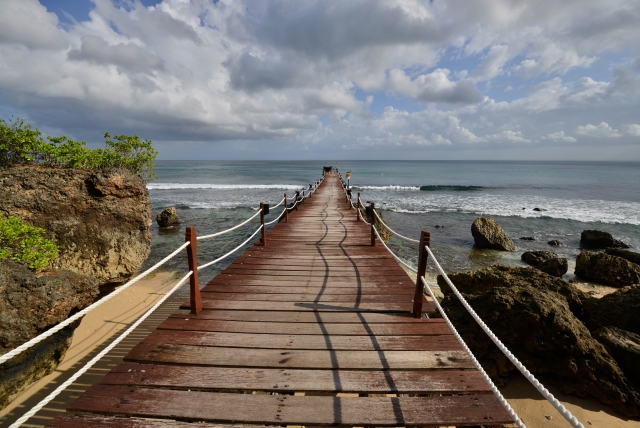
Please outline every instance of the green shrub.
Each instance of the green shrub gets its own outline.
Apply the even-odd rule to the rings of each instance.
[[[3,218],[2,212],[0,212],[0,259],[9,259],[26,265],[31,269],[37,272],[42,270],[49,265],[50,260],[58,256],[58,246],[44,237],[45,231],[44,229],[24,224],[19,218],[12,216],[7,219]]]
[[[38,129],[34,129],[22,119],[18,118],[9,124],[0,118],[0,166],[6,166],[18,164],[36,164],[70,168],[92,169],[113,167],[126,168],[139,174],[148,181],[154,178],[153,170],[155,159],[158,153],[153,147],[150,140],[141,141],[138,136],[116,135],[111,139],[110,133],[105,133],[105,149],[91,149],[86,147],[86,142],[72,140],[65,136],[55,137],[47,137],[47,142],[42,138],[42,134]]]

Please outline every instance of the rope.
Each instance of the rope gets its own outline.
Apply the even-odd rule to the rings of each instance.
[[[482,329],[503,353],[527,379],[558,411],[574,428],[584,428],[584,426],[554,397],[506,347],[482,320],[473,309],[453,284],[440,265],[428,246],[424,246],[432,258],[436,267],[461,303]]]
[[[0,357],[0,364],[5,362],[59,331],[76,320],[80,318],[93,309],[108,301],[125,290],[138,281],[152,272],[165,263],[189,245],[189,242],[185,242],[172,253],[144,272],[126,283],[113,292],[75,314],[43,333],[1,356]]]
[[[283,203],[284,203],[285,199],[283,196],[283,199],[276,205],[272,207],[269,208],[274,209],[278,207]]]
[[[384,242],[375,226],[373,228],[380,241],[383,245],[395,259],[404,265],[408,268],[415,273],[417,273],[417,269],[414,268],[395,254]]]
[[[421,242],[418,240],[412,239],[404,236],[396,232],[389,227],[380,217],[377,213],[376,210],[373,210],[375,215],[382,224],[394,235],[406,241],[419,244]]]
[[[235,252],[241,248],[251,240],[257,233],[261,231],[262,227],[262,225],[260,225],[258,229],[246,240],[241,244],[226,254],[217,259],[200,266],[197,267],[198,272],[199,271],[216,263],[224,259]]]
[[[285,207],[283,211],[273,220],[267,223],[265,223],[265,226],[267,226],[272,224],[279,220],[286,211],[288,209]]]
[[[525,428],[524,424],[506,400],[482,367],[449,319],[424,277],[420,277],[433,301],[436,305],[439,312],[447,324],[453,332],[456,338],[470,357],[473,363],[484,379],[489,384],[490,388],[515,422],[518,427]]]
[[[246,224],[259,215],[261,211],[259,209],[253,216],[241,223],[231,228],[227,229],[223,231],[208,235],[200,236],[197,237],[197,240],[202,240],[222,235],[230,232],[237,229]]]
[[[10,426],[10,428],[16,428],[20,426],[45,406],[61,392],[74,382],[104,356],[109,352],[119,343],[125,338],[136,328],[153,312],[193,274],[192,270],[187,274],[147,312],[143,315],[121,335],[77,372],[73,376],[63,383],[35,406]]]

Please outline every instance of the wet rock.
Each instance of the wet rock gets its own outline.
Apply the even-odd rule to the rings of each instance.
[[[472,223],[471,231],[477,248],[481,248],[508,251],[515,251],[517,248],[511,239],[507,237],[503,229],[491,218],[478,218]]]
[[[526,251],[521,256],[521,260],[530,265],[534,267],[548,260],[552,259],[557,258],[557,254],[553,252],[547,251]]]
[[[627,378],[639,385],[640,385],[640,335],[613,327],[609,326],[600,328],[593,333],[594,338],[604,345],[617,362],[620,367]]]
[[[0,354],[4,354],[64,320],[70,315],[90,305],[98,295],[98,284],[95,279],[78,275],[66,270],[47,272],[37,275],[22,265],[8,260],[1,260],[0,265]],[[69,346],[75,327],[68,327],[35,347],[0,366],[0,408],[6,406],[16,394],[29,384],[50,373],[55,369]]]
[[[530,241],[535,241],[535,237],[527,236],[529,237],[522,237],[518,238],[521,240]]]
[[[137,174],[124,169],[86,170],[26,165],[0,169],[0,210],[11,216],[16,216],[28,224],[46,229],[48,239],[60,246],[60,256],[51,263],[54,268],[67,269],[82,275],[95,277],[102,285],[123,282],[137,271],[149,255],[151,247],[151,206],[145,181]]]
[[[640,266],[623,258],[603,253],[597,253],[586,251],[582,251],[577,258],[575,270],[575,274],[584,279],[615,287],[622,287],[634,284],[640,284]]]
[[[563,245],[561,241],[557,240],[551,240],[547,242],[548,245],[553,246],[561,246]]]
[[[634,252],[626,249],[612,248],[607,248],[604,253],[614,256],[620,257],[638,265],[640,265],[640,253]]]
[[[538,264],[535,268],[552,276],[560,278],[567,273],[568,269],[568,260],[565,258],[554,258]]]
[[[607,232],[596,230],[584,230],[581,234],[580,246],[587,249],[595,249],[618,248],[629,248],[631,246],[619,240],[613,238],[611,234]]]
[[[179,217],[178,217],[175,206],[166,208],[160,213],[156,216],[156,220],[157,224],[161,227],[168,227],[176,225],[180,223]]]
[[[611,294],[605,296],[599,299],[590,299],[583,302],[584,310],[584,324],[592,331],[607,326],[613,326],[640,335],[640,285],[634,285],[622,288]]]
[[[497,287],[487,291],[466,296],[470,304],[489,327],[510,350],[530,371],[544,382],[556,386],[561,392],[594,397],[626,416],[635,417],[640,414],[640,396],[630,383],[616,362],[601,343],[595,340],[587,329],[571,312],[565,300],[555,292],[531,287]],[[445,296],[442,304],[452,321],[492,379],[499,384],[505,384],[516,369],[473,320],[454,295],[450,293]]]
[[[537,208],[533,208],[533,211],[542,212],[544,212],[548,210],[544,209],[536,207]]]
[[[580,318],[582,314],[582,303],[591,298],[572,284],[543,272],[532,268],[495,265],[490,267],[468,272],[454,272],[447,274],[459,291],[465,294],[473,294],[485,292],[497,288],[526,287],[532,287],[536,289],[552,291],[562,295],[567,301],[573,313]],[[451,294],[451,290],[440,274],[437,279],[438,284],[445,295]]]

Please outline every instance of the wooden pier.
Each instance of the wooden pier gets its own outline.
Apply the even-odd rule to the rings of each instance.
[[[490,426],[513,422],[442,319],[412,316],[415,283],[380,244],[372,246],[369,226],[356,219],[356,211],[350,208],[337,175],[330,172],[315,194],[266,234],[265,245],[254,245],[202,289],[202,311],[198,314],[174,314],[127,354],[123,362],[69,406],[67,412],[50,422],[51,427],[81,427],[93,425],[113,427],[191,427],[257,425],[288,426]],[[432,306],[424,300],[423,311],[432,312]]]

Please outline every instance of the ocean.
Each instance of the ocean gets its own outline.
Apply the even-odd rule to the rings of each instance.
[[[152,252],[143,268],[153,264],[184,242],[184,225],[194,225],[199,235],[218,232],[232,226],[254,214],[260,201],[274,205],[280,201],[285,193],[289,196],[320,177],[323,165],[337,166],[342,174],[351,170],[350,184],[363,201],[373,201],[393,229],[402,234],[417,239],[421,230],[430,230],[432,249],[447,271],[476,269],[498,263],[524,267],[520,259],[521,252],[531,250],[551,250],[569,259],[570,273],[579,251],[580,232],[586,229],[605,230],[637,249],[640,245],[640,163],[570,162],[447,161],[157,161],[155,171],[158,178],[148,184],[153,209]],[[470,228],[473,221],[480,216],[492,216],[519,247],[516,253],[474,250]],[[230,251],[253,233],[260,223],[256,221],[227,235],[198,243],[198,262],[202,264]],[[181,227],[170,231],[161,231],[155,222],[155,217],[164,207],[175,206],[182,221]],[[388,245],[411,264],[417,261],[417,246],[394,238]],[[217,265],[201,272],[200,282],[204,284],[233,261],[232,257]],[[167,269],[186,270],[186,257],[180,256],[165,265]],[[546,243],[550,240],[560,240],[563,246],[553,248]],[[279,207],[267,217],[267,221],[281,212]],[[520,237],[535,237],[534,241],[521,240]]]

